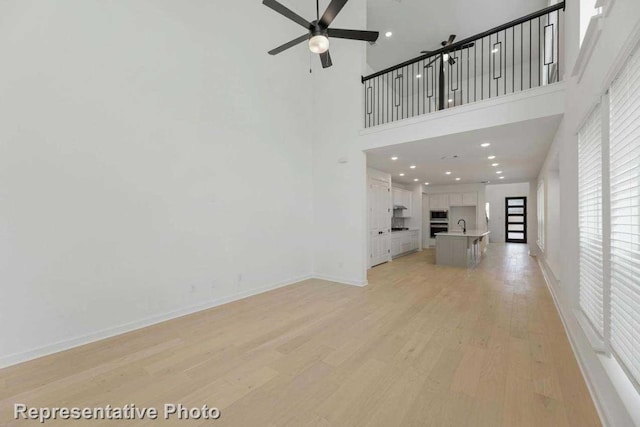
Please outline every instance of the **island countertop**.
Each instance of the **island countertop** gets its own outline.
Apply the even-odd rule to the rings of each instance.
[[[468,230],[465,234],[461,231],[441,232],[435,233],[435,236],[439,236],[460,237],[468,237],[477,238],[485,236],[491,233],[489,231],[473,230]]]

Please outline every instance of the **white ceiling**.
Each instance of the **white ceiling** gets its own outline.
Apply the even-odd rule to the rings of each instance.
[[[440,42],[448,38],[449,34],[457,34],[456,42],[466,38],[542,9],[548,5],[548,0],[486,0],[482,1],[460,0],[368,0],[368,29],[381,31],[381,36],[375,46],[368,46],[368,65],[376,72],[418,56],[422,50],[434,50],[440,47]],[[388,31],[393,32],[393,37],[387,38],[383,35]]]
[[[487,181],[498,183],[525,182],[537,177],[561,120],[561,116],[555,116],[497,127],[468,132],[376,149],[367,152],[368,166],[391,174],[394,182],[412,184],[428,182],[432,185],[465,184]],[[488,160],[489,155],[496,155],[496,160]],[[489,147],[483,148],[480,144],[489,142]],[[492,163],[499,163],[499,167],[491,167]],[[398,161],[391,160],[392,156],[398,156]],[[503,175],[498,175],[495,171],[503,171]],[[451,171],[452,175],[446,175],[445,171]],[[405,173],[405,177],[400,177],[399,173]],[[411,164],[418,167],[410,169]],[[500,181],[499,176],[506,177]],[[456,181],[456,176],[462,180]]]

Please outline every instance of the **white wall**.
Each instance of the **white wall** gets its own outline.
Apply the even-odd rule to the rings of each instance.
[[[458,231],[463,229],[462,224],[458,224],[459,220],[464,220],[466,224],[466,230],[477,230],[477,209],[484,209],[484,207],[476,206],[478,207],[470,206],[452,206],[449,213],[451,226],[449,231]]]
[[[490,213],[489,230],[491,231],[490,238],[490,242],[495,243],[505,243],[505,197],[527,197],[527,231],[528,243],[535,242],[537,234],[532,234],[531,226],[537,221],[536,208],[536,201],[529,196],[530,190],[529,182],[523,183],[491,184],[486,186],[486,200],[490,205]]]
[[[580,2],[576,0],[567,6],[567,14],[564,34],[565,50],[565,76],[567,80],[567,101],[566,112],[538,179],[544,182],[545,206],[545,229],[546,243],[540,259],[549,280],[551,289],[587,383],[605,426],[640,425],[640,396],[628,380],[614,358],[596,352],[583,328],[579,324],[578,296],[579,290],[579,246],[578,211],[578,170],[577,133],[581,123],[604,94],[621,65],[625,61],[634,45],[640,40],[640,2],[633,0],[604,1],[604,5],[613,4],[611,9],[605,8],[605,18],[593,28],[601,31],[593,49],[586,57],[584,68],[573,68],[577,61],[580,42]]]
[[[305,46],[272,58],[266,51],[300,33],[258,2],[215,2],[66,0],[57,2],[13,0],[0,3],[0,49],[3,58],[0,78],[0,366],[143,325],[309,276],[312,272],[312,181],[311,106],[312,85]],[[359,280],[363,221],[358,215],[363,204],[364,160],[353,155],[348,166],[337,165],[338,146],[347,146],[350,140],[320,133],[332,147],[316,150],[316,176],[341,194],[333,200],[323,200],[324,192],[316,187],[317,214],[328,223],[316,222],[322,249],[316,248],[320,267],[326,263],[320,253],[329,248]],[[359,74],[347,52],[336,52],[337,69]],[[324,101],[332,106],[346,88],[336,84]],[[357,126],[336,126],[334,135],[357,134]],[[269,34],[256,37],[247,29],[269,26]],[[343,95],[359,106],[359,90]],[[346,105],[329,120],[337,120],[354,106]],[[353,75],[348,81],[359,89],[358,79]],[[337,260],[326,261],[337,269]]]
[[[366,284],[367,223],[366,206],[366,157],[357,143],[363,119],[362,85],[360,79],[366,68],[365,59],[366,43],[335,39],[330,47],[334,66],[329,69],[315,73],[313,105],[314,122],[318,124],[312,133],[313,143],[313,192],[314,220],[313,227],[314,273],[319,277],[359,285]],[[362,0],[350,0],[334,22],[335,26],[341,28],[366,28],[366,2]]]

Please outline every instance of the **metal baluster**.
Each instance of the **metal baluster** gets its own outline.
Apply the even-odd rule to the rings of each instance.
[[[558,26],[557,33],[557,37],[556,42],[558,46],[557,49],[557,81],[559,82],[561,78],[560,68],[561,60],[560,52],[561,44],[560,30],[561,28],[560,19],[559,14],[560,16],[560,10],[556,10],[556,21]]]
[[[538,84],[539,88],[542,85],[541,78],[542,63],[541,58],[542,51],[541,46],[541,19],[539,16],[538,21],[538,49],[539,47],[538,54],[538,75],[539,79]]]
[[[503,33],[504,43],[504,53],[505,51],[504,60],[504,72],[503,76],[504,92],[503,94],[506,95],[507,85],[507,79],[506,81],[507,73],[507,69],[506,71],[507,63],[507,37],[506,28]]]

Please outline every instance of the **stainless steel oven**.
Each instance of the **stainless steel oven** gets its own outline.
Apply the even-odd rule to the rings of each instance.
[[[448,222],[448,211],[446,210],[433,210],[431,211],[430,212],[430,221],[433,222]]]
[[[436,238],[435,234],[441,232],[448,232],[448,223],[436,223],[432,222],[430,225],[430,234],[431,238]]]

